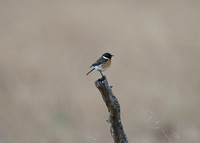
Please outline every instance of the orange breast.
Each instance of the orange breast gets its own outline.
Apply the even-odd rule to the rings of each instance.
[[[107,63],[102,66],[102,69],[105,69],[111,66],[111,60],[109,59]]]

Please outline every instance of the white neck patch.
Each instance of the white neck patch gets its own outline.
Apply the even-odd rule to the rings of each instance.
[[[103,56],[104,59],[109,59],[107,57]]]

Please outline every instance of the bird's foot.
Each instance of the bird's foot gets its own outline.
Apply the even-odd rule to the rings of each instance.
[[[99,82],[101,82],[105,80],[106,78],[107,77],[103,75],[102,78],[98,79]]]

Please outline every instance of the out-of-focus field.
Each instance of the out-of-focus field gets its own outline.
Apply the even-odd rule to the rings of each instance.
[[[98,72],[92,73],[88,76],[84,75],[89,71],[89,67],[103,52],[109,52],[115,55],[111,68],[104,73],[113,87],[113,91],[120,103],[122,120],[124,128],[130,143],[200,143],[200,5],[200,1],[176,0],[172,1],[150,0],[121,1],[113,0],[60,0],[56,1],[40,0],[29,1],[25,0],[14,1],[10,0],[0,0],[0,143],[109,143],[113,142],[106,119],[108,115],[106,107],[99,92],[94,85],[94,81],[101,76]]]

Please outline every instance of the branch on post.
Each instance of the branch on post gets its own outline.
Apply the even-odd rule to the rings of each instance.
[[[128,140],[124,131],[123,128],[120,117],[120,105],[117,99],[114,95],[110,86],[105,76],[102,77],[102,78],[95,81],[95,85],[99,90],[101,94],[104,101],[105,102],[108,109],[109,114],[110,113],[109,117],[107,121],[110,125],[110,131],[113,138],[114,139],[114,143],[128,143]]]

